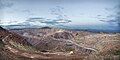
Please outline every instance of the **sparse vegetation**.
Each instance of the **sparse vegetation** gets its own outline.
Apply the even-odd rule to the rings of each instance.
[[[20,50],[32,52],[40,52],[34,47],[26,45],[22,45],[22,44],[11,41],[10,40],[10,44],[14,47]]]
[[[0,50],[3,46],[4,48],[4,42],[3,44],[2,39],[0,39]]]
[[[120,55],[120,50],[118,50],[113,53],[115,55]]]

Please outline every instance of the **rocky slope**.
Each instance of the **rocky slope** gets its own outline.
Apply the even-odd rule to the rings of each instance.
[[[111,55],[113,56],[116,51],[120,51],[120,35],[119,33],[115,34],[109,33],[110,34],[104,33],[94,33],[82,31],[73,31],[61,29],[44,27],[43,28],[35,29],[17,29],[9,30],[9,31],[1,27],[0,28],[0,51],[1,51],[0,55],[0,59],[3,60],[24,60],[22,59],[28,60],[32,59],[33,60],[39,60],[43,59],[52,60],[83,60],[84,59],[88,60],[90,57],[93,60],[93,58],[99,60],[98,57],[100,58],[102,58],[98,56],[106,56]],[[119,59],[118,53],[115,57],[115,59]],[[102,57],[103,59],[105,58],[103,57]]]

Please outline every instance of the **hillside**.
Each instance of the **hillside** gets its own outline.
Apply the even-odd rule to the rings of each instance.
[[[1,27],[0,28],[0,59],[3,60],[24,60],[22,59],[29,60],[29,59],[36,60],[46,59],[49,60],[83,60],[91,60],[95,59],[99,60],[99,58],[106,59],[114,59],[119,60],[120,44],[120,34],[118,33],[96,33],[84,31],[75,31],[62,29],[54,28],[50,28],[46,27],[33,29],[27,29],[7,30]]]

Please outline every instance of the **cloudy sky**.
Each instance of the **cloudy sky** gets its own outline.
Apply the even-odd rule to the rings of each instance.
[[[49,24],[54,25],[59,24],[76,25],[92,25],[105,24],[110,25],[112,24],[116,26],[120,24],[118,22],[120,18],[120,3],[118,1],[120,0],[0,0],[0,24],[3,25],[14,25],[21,24],[25,25],[26,24],[31,25],[29,24],[38,25],[45,25]],[[32,19],[34,20],[31,20]]]

